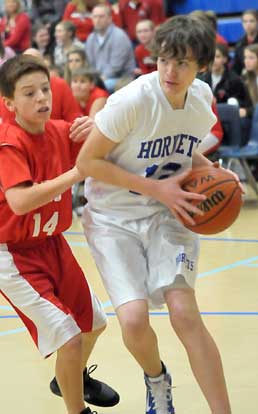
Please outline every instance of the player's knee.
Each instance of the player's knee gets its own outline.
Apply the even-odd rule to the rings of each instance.
[[[83,345],[82,336],[83,335],[79,334],[67,341],[63,346],[58,349],[58,357],[61,358],[68,360],[75,360],[79,357],[80,359],[83,351]]]
[[[178,303],[173,307],[173,311],[171,315],[171,322],[174,329],[178,332],[190,332],[197,327],[198,321],[196,317],[195,313],[191,307],[185,306],[182,304]]]
[[[135,340],[139,340],[145,333],[149,326],[148,320],[144,318],[145,319],[138,318],[138,316],[136,315],[128,315],[125,321],[124,319],[121,325],[124,339],[126,337],[134,338]]]

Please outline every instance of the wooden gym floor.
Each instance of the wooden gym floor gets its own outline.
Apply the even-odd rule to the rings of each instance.
[[[258,370],[257,366],[258,356],[258,203],[249,201],[244,204],[238,221],[228,230],[215,236],[201,237],[201,254],[198,279],[196,289],[199,306],[205,322],[220,348],[230,395],[233,414],[254,414],[258,412]],[[1,296],[0,299],[0,356],[1,360],[0,391],[0,414],[66,414],[62,399],[50,394],[49,384],[54,372],[54,357],[42,360],[21,322]],[[98,368],[93,375],[97,378],[103,379],[118,390],[121,396],[121,403],[114,408],[96,409],[101,414],[144,414],[145,390],[141,371],[122,344],[119,326],[88,249],[79,219],[75,219],[72,228],[65,234],[76,256],[88,275],[88,279],[101,300],[109,316],[108,327],[98,342],[89,364],[98,363]],[[162,357],[173,374],[174,384],[173,394],[177,414],[209,414],[209,410],[193,378],[184,349],[170,327],[165,307],[164,309],[151,312],[152,324],[158,335]]]

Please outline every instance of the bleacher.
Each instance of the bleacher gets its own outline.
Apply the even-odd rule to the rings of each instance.
[[[221,35],[227,39],[230,44],[235,44],[238,39],[243,35],[243,28],[241,22],[241,15],[244,10],[251,9],[258,9],[258,0],[175,0],[171,6],[173,14],[185,14],[189,13],[194,10],[213,10],[217,14],[218,18],[218,31]]]

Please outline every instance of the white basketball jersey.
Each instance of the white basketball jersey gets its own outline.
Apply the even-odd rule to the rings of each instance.
[[[201,141],[210,130],[216,119],[211,109],[212,93],[208,85],[197,79],[189,87],[184,109],[173,110],[160,85],[158,71],[147,75],[143,75],[109,97],[104,108],[96,114],[95,121],[97,126],[102,133],[111,140],[119,144],[112,151],[106,159],[128,171],[144,177],[150,177],[154,179],[160,179],[181,173],[192,165],[192,155]],[[146,217],[153,214],[157,211],[166,208],[157,201],[148,197],[137,194],[125,189],[109,185],[89,177],[85,183],[85,195],[88,201],[88,207],[93,210],[108,214],[122,215],[123,217],[134,218]]]

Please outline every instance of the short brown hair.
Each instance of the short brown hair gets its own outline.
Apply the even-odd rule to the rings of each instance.
[[[17,82],[23,75],[28,74],[35,72],[43,72],[50,79],[49,71],[41,58],[38,58],[31,55],[18,55],[8,60],[1,66],[0,71],[0,92],[2,96],[9,98],[13,98],[16,84]]]
[[[208,65],[214,60],[215,50],[215,32],[211,25],[203,19],[198,18],[190,15],[178,15],[171,18],[161,25],[159,27],[156,32],[152,46],[152,53],[155,58],[162,56],[165,56],[169,58],[177,57],[178,58],[182,58],[186,56],[188,47],[192,52],[192,53],[200,68],[201,67]]]

